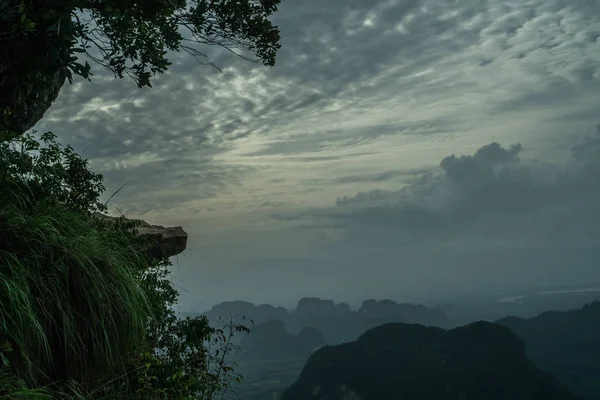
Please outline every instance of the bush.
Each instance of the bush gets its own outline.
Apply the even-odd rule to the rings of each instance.
[[[136,234],[136,225],[122,218],[116,225],[106,225],[93,213],[106,211],[106,205],[98,200],[103,191],[102,176],[89,170],[88,164],[69,147],[61,148],[52,133],[44,133],[38,142],[32,134],[0,143],[0,357],[0,397],[19,398],[43,398],[49,396],[124,399],[142,398],[207,399],[226,390],[232,379],[239,378],[227,363],[227,356],[235,349],[230,340],[234,332],[247,329],[232,323],[224,329],[212,328],[204,317],[180,320],[174,310],[178,294],[168,278],[170,262],[166,259],[149,258],[147,246]],[[209,343],[219,343],[215,352],[210,352]]]

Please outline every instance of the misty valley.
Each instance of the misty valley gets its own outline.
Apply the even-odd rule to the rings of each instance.
[[[285,400],[476,399],[600,399],[600,287],[532,290],[528,295],[458,298],[440,303],[411,304],[397,301],[368,299],[352,307],[346,303],[312,297],[303,298],[292,308],[240,301],[223,302],[204,313],[213,324],[224,319],[243,316],[251,332],[238,335],[233,339],[238,347],[232,359],[243,379],[233,386],[233,400]],[[180,313],[181,318],[194,313]]]

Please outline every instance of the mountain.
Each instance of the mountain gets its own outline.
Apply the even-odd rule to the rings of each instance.
[[[251,332],[242,340],[241,345],[245,358],[273,358],[308,357],[314,350],[326,344],[320,332],[314,328],[303,328],[298,335],[294,336],[287,332],[283,322],[278,320],[270,320],[252,328]]]
[[[383,399],[432,400],[501,400],[538,399],[551,400],[576,399],[565,386],[527,361],[524,342],[512,331],[502,325],[486,322],[477,322],[469,325],[449,330],[416,324],[390,323],[371,329],[360,336],[357,341],[321,348],[310,356],[298,380],[283,393],[281,400],[379,400]]]
[[[224,318],[226,319],[231,316],[238,317],[243,316],[257,324],[261,324],[267,321],[274,319],[285,321],[289,315],[288,310],[282,307],[277,307],[267,304],[256,305],[250,302],[238,300],[233,301],[227,301],[214,305],[211,310],[204,313],[210,320],[216,321],[220,318]]]
[[[212,321],[217,321],[221,318],[245,316],[248,320],[247,325],[252,329],[250,319],[256,326],[272,320],[278,320],[283,322],[286,329],[290,334],[299,334],[304,328],[314,328],[321,332],[326,343],[335,344],[356,340],[360,334],[373,327],[390,322],[405,322],[444,327],[448,327],[450,323],[448,317],[443,311],[429,308],[422,305],[400,304],[390,300],[378,300],[370,299],[363,302],[359,310],[353,311],[347,303],[336,303],[331,300],[312,297],[306,297],[299,300],[296,308],[290,311],[282,307],[277,307],[267,304],[256,305],[246,301],[229,301],[218,304],[204,314]]]
[[[357,311],[373,319],[382,318],[386,318],[392,316],[400,316],[405,320],[402,322],[422,324],[428,326],[448,327],[450,323],[448,316],[442,311],[438,309],[432,309],[420,304],[398,303],[388,299],[380,300],[370,299],[363,302],[361,308]]]
[[[523,339],[526,344],[528,358],[540,368],[545,371],[554,375],[561,382],[567,385],[575,395],[600,398],[600,300],[577,309],[566,311],[547,311],[535,317],[527,319],[512,317],[503,318],[495,322],[510,329]]]

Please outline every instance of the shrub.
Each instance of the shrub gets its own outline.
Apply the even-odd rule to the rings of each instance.
[[[122,399],[209,399],[218,393],[225,393],[231,380],[241,378],[235,375],[227,357],[236,347],[230,342],[233,333],[247,329],[232,322],[224,328],[212,328],[205,317],[178,319],[174,308],[179,294],[168,278],[170,262],[166,259],[149,258],[147,245],[136,235],[136,224],[123,218],[113,225],[104,224],[94,213],[106,211],[106,205],[98,200],[103,191],[102,176],[89,170],[88,163],[68,147],[60,147],[52,133],[44,133],[38,141],[30,134],[8,141],[0,141],[0,357],[0,395],[12,398],[78,397]]]

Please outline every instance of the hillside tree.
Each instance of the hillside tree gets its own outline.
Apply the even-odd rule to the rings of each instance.
[[[280,47],[280,31],[270,20],[282,0],[0,0],[0,116],[5,128],[30,127],[40,118],[56,97],[66,78],[70,83],[75,75],[89,80],[93,74],[89,60],[108,69],[118,78],[131,77],[140,88],[151,87],[152,77],[166,71],[171,63],[168,58],[168,52],[187,52],[201,63],[219,69],[207,54],[208,46],[216,46],[227,50],[250,62],[274,67],[277,52]],[[25,112],[34,106],[43,109],[31,112],[35,115],[23,123]],[[22,119],[20,125],[10,121],[14,117]],[[49,88],[45,93],[41,88]]]

